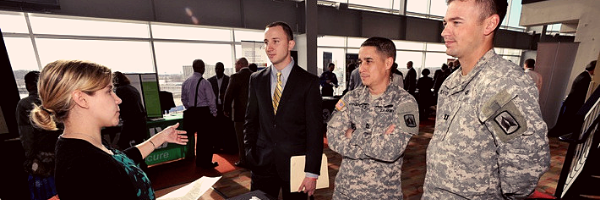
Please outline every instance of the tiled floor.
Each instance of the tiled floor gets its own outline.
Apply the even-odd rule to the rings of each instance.
[[[219,162],[220,166],[213,170],[207,170],[194,167],[193,162],[187,161],[178,161],[158,166],[154,166],[150,168],[148,173],[158,196],[161,196],[186,184],[203,176],[224,176],[215,185],[216,190],[210,190],[199,199],[224,199],[219,192],[228,197],[233,197],[248,192],[250,187],[250,171],[232,165],[237,159],[237,155],[219,154],[214,156],[214,160]],[[428,143],[432,136],[434,124],[432,119],[421,123],[420,129],[420,133],[412,138],[405,152],[404,162],[402,176],[402,183],[404,199],[415,200],[420,199],[423,191],[423,185],[425,172],[426,168],[425,163],[425,153]],[[559,141],[557,138],[550,138],[550,146],[552,158],[550,170],[543,175],[538,184],[537,191],[549,194],[554,194],[568,145],[567,143]],[[330,187],[326,189],[320,189],[315,192],[315,199],[320,200],[326,200],[331,199],[334,180],[339,168],[342,159],[340,155],[325,147],[324,151],[328,158],[328,163],[330,179]]]

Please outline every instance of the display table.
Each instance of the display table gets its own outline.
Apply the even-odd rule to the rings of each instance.
[[[193,135],[188,139],[188,144],[184,146],[184,145],[175,144],[171,143],[165,143],[157,147],[151,154],[146,157],[145,161],[148,165],[152,165],[174,160],[185,158],[187,150],[194,151],[194,143],[195,139]],[[147,121],[148,138],[149,138],[163,130],[169,126],[179,123],[178,130],[183,130],[183,114],[176,114],[172,115],[165,116],[161,119],[151,120]]]

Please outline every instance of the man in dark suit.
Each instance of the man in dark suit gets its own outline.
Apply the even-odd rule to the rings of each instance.
[[[216,75],[208,79],[212,86],[212,89],[216,97],[215,101],[217,106],[217,116],[215,119],[216,124],[214,129],[218,132],[214,134],[216,138],[215,143],[215,151],[218,152],[222,150],[225,151],[230,152],[238,146],[232,141],[235,141],[234,136],[233,125],[230,119],[223,115],[223,105],[225,93],[229,83],[229,76],[224,74],[224,63],[218,62],[215,66]]]
[[[316,181],[319,174],[323,148],[322,115],[321,98],[319,90],[319,80],[317,76],[309,73],[297,65],[291,57],[290,51],[295,45],[291,28],[284,22],[273,22],[266,27],[264,40],[266,53],[273,65],[253,74],[250,79],[249,96],[244,129],[246,154],[246,161],[252,172],[252,179],[251,190],[261,190],[274,197],[279,196],[279,190],[282,189],[283,199],[306,199],[307,195],[312,196],[316,187]],[[290,158],[297,155],[306,155],[306,162],[304,170],[306,175],[298,190],[305,193],[290,193]]]
[[[407,64],[407,68],[409,69],[406,76],[404,80],[404,89],[410,93],[411,95],[415,96],[416,85],[417,79],[417,75],[415,70],[413,67],[413,63],[412,61],[408,61]]]
[[[559,136],[565,134],[569,132],[568,128],[577,112],[585,102],[589,86],[591,81],[594,74],[595,68],[597,62],[598,61],[594,60],[587,65],[584,72],[580,73],[574,80],[570,91],[565,101],[564,100],[565,111],[560,115],[556,126],[550,131],[549,135],[554,136]]]
[[[236,73],[231,75],[228,87],[226,91],[223,105],[224,115],[233,119],[236,133],[239,161],[234,164],[237,166],[246,166],[244,147],[244,136],[243,131],[244,123],[244,119],[246,111],[246,107],[248,100],[248,84],[252,71],[248,67],[248,62],[246,58],[243,57],[238,59],[235,65]],[[231,111],[233,106],[233,112]],[[233,114],[233,116],[229,115]]]

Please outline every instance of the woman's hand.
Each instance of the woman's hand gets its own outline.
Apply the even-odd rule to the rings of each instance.
[[[179,123],[176,124],[168,127],[162,131],[157,134],[160,138],[161,136],[164,142],[174,143],[182,145],[186,145],[188,141],[188,138],[186,134],[186,131],[181,130],[177,130]]]

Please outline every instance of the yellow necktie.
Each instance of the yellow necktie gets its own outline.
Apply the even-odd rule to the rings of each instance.
[[[282,92],[282,91],[281,72],[277,72],[277,84],[274,93],[272,101],[273,105],[274,113],[275,115],[277,112],[277,110],[281,96]]]

